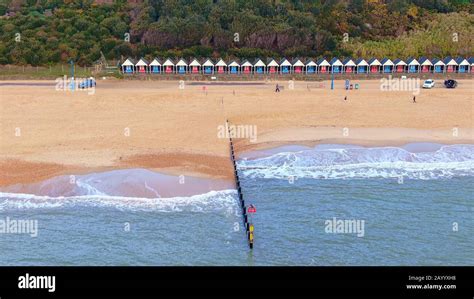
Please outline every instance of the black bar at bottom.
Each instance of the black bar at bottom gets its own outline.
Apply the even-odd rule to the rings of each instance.
[[[290,298],[301,296],[312,298],[322,295],[333,298],[353,298],[357,297],[370,298],[472,298],[474,291],[474,267],[469,267],[0,267],[0,298],[37,298],[41,296],[48,298],[62,298],[66,296],[74,298],[110,298],[118,295],[133,298],[157,298],[163,295],[184,296],[191,298],[198,296],[226,297],[231,289],[234,294],[255,294],[259,292],[267,297],[279,295]],[[18,289],[19,278],[27,273],[31,276],[55,276],[55,290],[52,294],[45,289]],[[407,285],[424,285],[428,283],[434,285],[455,285],[455,289],[407,289]],[[455,280],[439,279],[450,277]],[[426,278],[420,282],[416,278]],[[428,276],[431,280],[427,281]]]

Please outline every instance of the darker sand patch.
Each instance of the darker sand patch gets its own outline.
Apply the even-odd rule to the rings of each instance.
[[[54,176],[64,174],[68,167],[60,164],[36,162],[31,162],[12,159],[7,159],[9,160],[0,161],[0,186],[5,186],[18,183],[28,183],[40,181]]]
[[[158,154],[143,154],[126,157],[118,161],[117,162],[120,167],[135,168],[144,168],[156,170],[165,173],[176,175],[193,175],[203,177],[226,179],[233,179],[232,165],[229,157],[223,157],[200,154],[178,153],[160,153]]]

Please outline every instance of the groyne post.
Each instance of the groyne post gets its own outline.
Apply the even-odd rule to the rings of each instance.
[[[232,136],[230,132],[230,128],[228,120],[226,120],[227,129],[228,129],[230,149],[230,156],[233,167],[236,187],[240,204],[242,210],[243,220],[246,232],[248,242],[250,249],[253,249],[254,237],[254,228],[253,224],[249,223],[249,216],[248,218],[245,202],[243,195],[242,188],[239,177],[239,175],[235,159],[235,152],[234,150]]]

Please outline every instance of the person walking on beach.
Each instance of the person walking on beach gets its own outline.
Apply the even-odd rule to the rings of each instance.
[[[280,92],[280,89],[278,84],[276,84],[276,87],[275,92]]]
[[[413,103],[416,103],[416,96],[413,96]]]

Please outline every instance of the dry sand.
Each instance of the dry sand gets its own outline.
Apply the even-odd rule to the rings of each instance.
[[[440,81],[435,89],[421,91],[416,97],[417,104],[412,103],[413,94],[409,91],[380,91],[380,80],[360,81],[361,89],[345,91],[343,81],[336,81],[335,90],[330,90],[330,82],[317,83],[295,82],[293,90],[289,89],[288,82],[278,82],[285,88],[279,93],[274,92],[276,82],[259,85],[228,85],[186,84],[182,91],[177,81],[153,81],[99,80],[95,95],[89,95],[83,91],[56,91],[54,81],[48,86],[10,86],[0,81],[0,186],[39,181],[61,174],[77,174],[124,168],[145,168],[171,174],[218,178],[232,178],[232,168],[230,164],[228,138],[218,138],[218,127],[224,125],[227,118],[231,124],[257,126],[257,141],[252,143],[247,139],[236,139],[236,151],[241,152],[290,144],[313,145],[317,143],[349,143],[365,145],[386,145],[425,141],[445,143],[473,143],[474,129],[473,80],[460,80],[457,89],[442,88]],[[20,81],[27,84],[38,83],[34,81]]]

